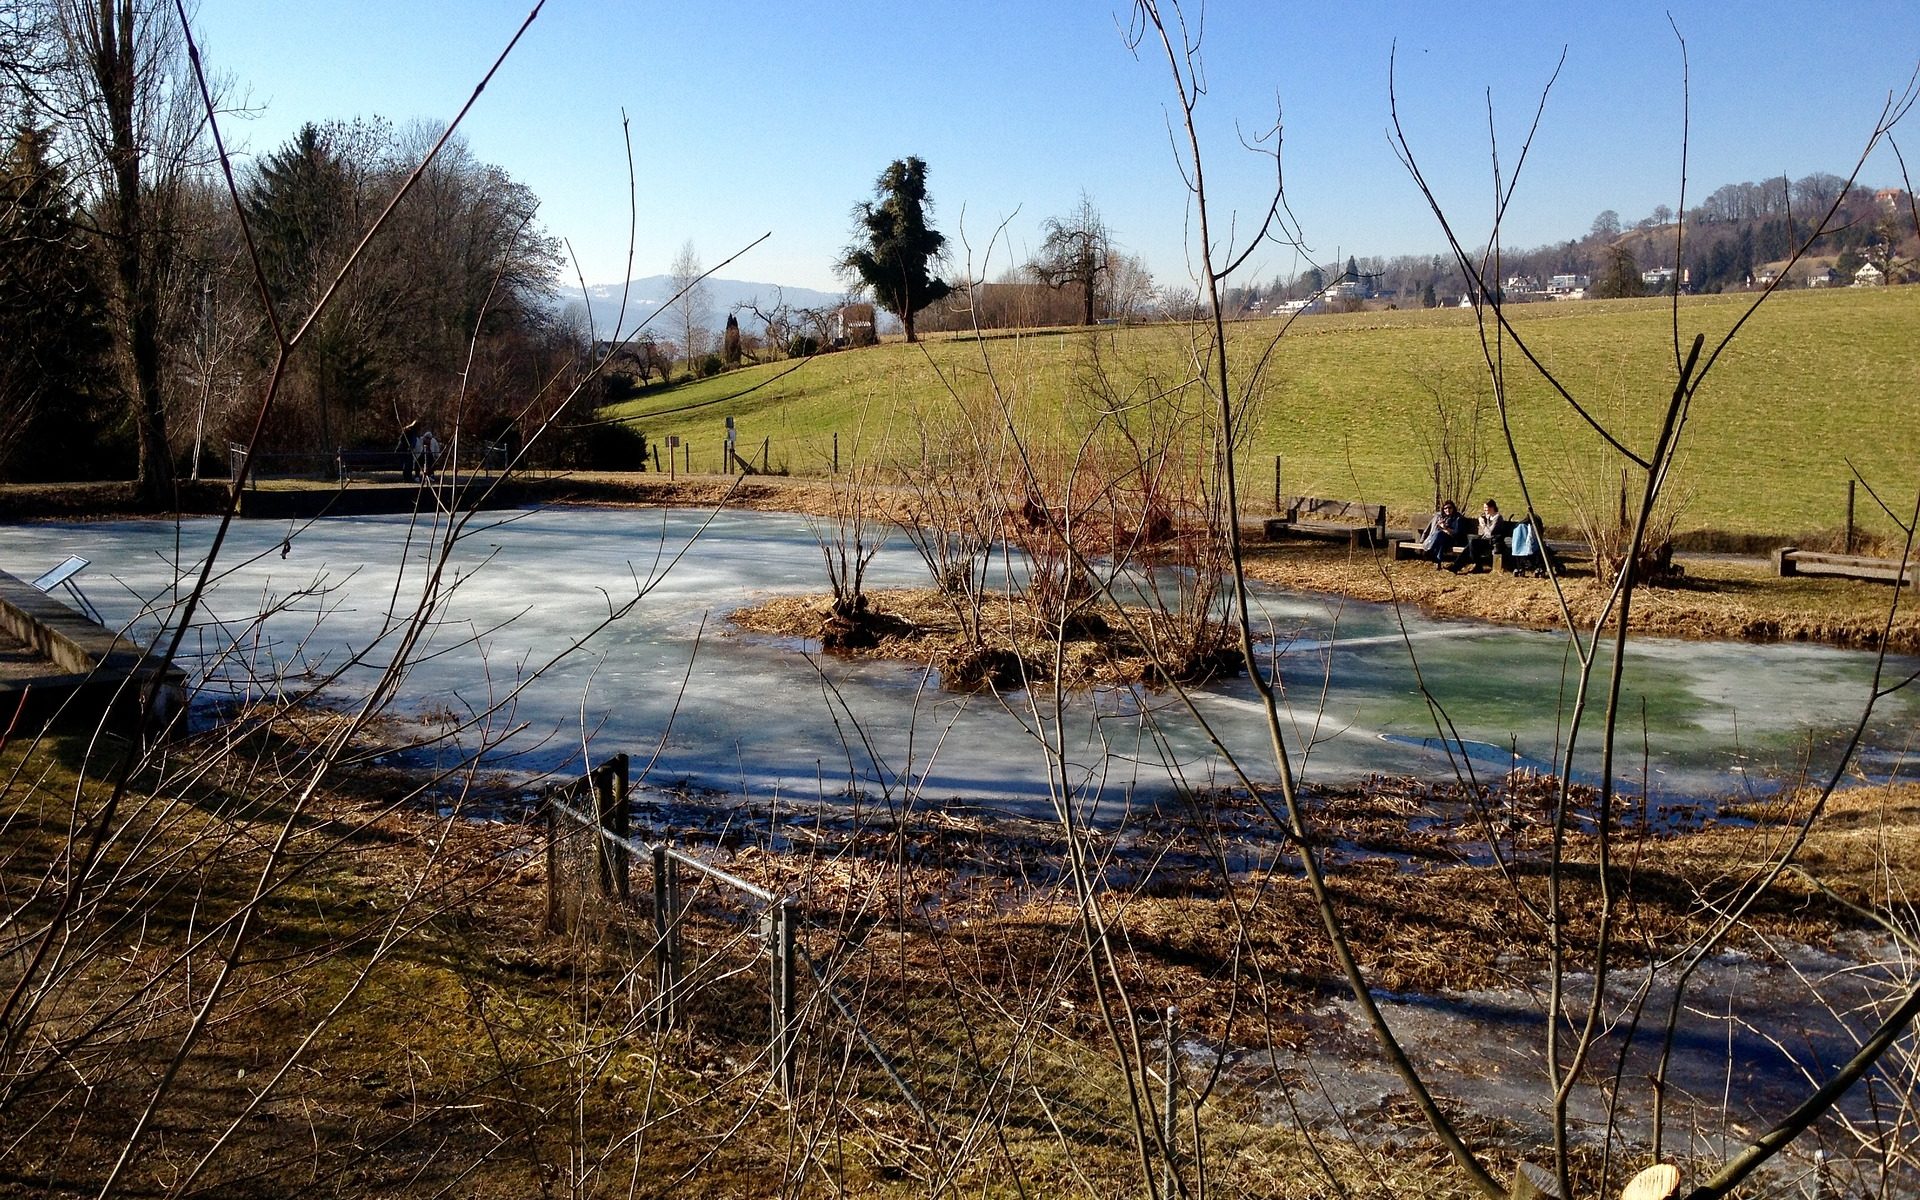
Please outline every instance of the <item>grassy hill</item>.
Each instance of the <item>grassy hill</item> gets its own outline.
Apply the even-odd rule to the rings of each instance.
[[[1682,455],[1680,529],[1797,537],[1842,525],[1849,458],[1894,507],[1911,506],[1920,457],[1920,288],[1781,292],[1743,329],[1698,394]],[[922,425],[959,395],[978,401],[993,380],[1036,430],[1089,406],[1096,369],[1126,397],[1166,387],[1190,368],[1189,331],[1179,326],[940,340],[918,347],[896,343],[794,363],[770,364],[651,393],[605,410],[655,438],[677,433],[691,444],[695,471],[717,470],[725,416],[735,417],[743,454],[768,441],[772,466],[802,474],[827,471],[838,431],[843,465],[856,453],[898,456],[917,443]],[[1272,499],[1274,455],[1283,455],[1285,492],[1363,498],[1411,515],[1429,506],[1437,401],[1462,406],[1490,393],[1481,343],[1470,311],[1435,310],[1316,316],[1298,320],[1273,349],[1242,457],[1244,500],[1256,507]],[[1675,375],[1671,307],[1662,299],[1514,306],[1508,313],[1538,356],[1591,412],[1618,426],[1631,446],[1647,448]],[[1618,488],[1618,461],[1508,344],[1508,412],[1536,502],[1552,522],[1568,520],[1569,491]],[[1684,297],[1679,311],[1682,341],[1704,332],[1709,346],[1739,319],[1748,297]],[[1494,420],[1485,446],[1492,465],[1476,490],[1517,506],[1516,477]],[[1233,325],[1229,341],[1243,374],[1281,330],[1277,321]],[[1893,526],[1861,492],[1861,525],[1885,533]]]

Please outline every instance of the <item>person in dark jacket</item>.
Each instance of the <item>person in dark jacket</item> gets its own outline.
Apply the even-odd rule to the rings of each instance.
[[[1453,501],[1447,499],[1434,515],[1419,545],[1420,555],[1434,562],[1437,570],[1444,564],[1446,555],[1452,543],[1458,540],[1462,532],[1463,520]]]

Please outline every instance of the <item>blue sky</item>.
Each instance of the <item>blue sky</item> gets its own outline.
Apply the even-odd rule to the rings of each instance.
[[[1188,278],[1186,198],[1167,141],[1172,94],[1163,60],[1127,49],[1128,5],[1090,0],[683,4],[550,0],[462,129],[475,152],[535,190],[548,231],[569,240],[590,283],[617,282],[625,272],[629,196],[620,111],[632,120],[639,219],[632,275],[660,274],[687,238],[709,264],[767,232],[773,236],[723,275],[837,291],[831,262],[849,235],[849,212],[890,160],[913,153],[928,161],[938,226],[979,264],[1004,223],[991,271],[1034,250],[1045,218],[1067,212],[1085,190],[1120,241],[1167,283]],[[1903,89],[1920,55],[1920,4],[1905,2],[1781,3],[1310,3],[1219,0],[1205,7],[1203,131],[1215,209],[1258,213],[1272,170],[1237,144],[1284,112],[1287,194],[1316,258],[1434,252],[1443,244],[1435,223],[1387,147],[1389,52],[1398,41],[1400,113],[1425,168],[1468,228],[1483,231],[1488,202],[1487,93],[1509,165],[1563,46],[1568,53],[1506,229],[1511,246],[1575,237],[1609,207],[1629,222],[1677,199],[1682,108],[1680,54],[1666,15],[1686,34],[1692,69],[1691,199],[1725,182],[1849,169],[1889,91]],[[254,154],[271,150],[305,121],[378,114],[399,122],[450,117],[532,6],[491,0],[202,0],[195,22],[208,61],[254,109],[227,134]],[[1252,260],[1260,278],[1302,265],[1278,248]],[[1897,166],[1883,150],[1863,175],[1869,185],[1897,182]]]

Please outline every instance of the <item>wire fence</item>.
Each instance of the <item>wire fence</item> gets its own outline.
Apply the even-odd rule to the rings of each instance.
[[[766,1020],[757,1032],[745,1022],[726,1031],[745,1040],[762,1040],[771,1081],[790,1103],[808,1082],[838,1078],[847,1057],[868,1057],[881,1071],[872,1086],[899,1094],[925,1129],[970,1128],[979,1105],[1015,1103],[1015,1093],[1043,1087],[1051,1117],[1090,1138],[1120,1140],[1132,1129],[1125,1116],[1091,1095],[1077,1095],[1077,1056],[971,1045],[970,1020],[942,1007],[966,1002],[913,983],[917,967],[875,950],[889,941],[857,922],[849,928],[811,924],[798,899],[743,878],[664,841],[651,843],[632,835],[628,788],[629,758],[622,754],[542,794],[547,870],[547,923],[550,931],[627,957],[622,976],[641,992],[635,1007],[655,1030],[727,1024],[759,1008]],[[1179,1169],[1177,1111],[1186,1101],[1173,1008],[1149,1017],[1165,1055],[1150,1071],[1159,1092],[1150,1107],[1168,1177]]]
[[[794,1095],[800,1027],[804,1018],[831,1011],[853,1024],[861,1042],[917,1111],[920,1104],[878,1043],[801,945],[798,904],[667,843],[649,843],[631,836],[627,755],[619,754],[581,776],[543,792],[547,872],[546,921],[551,932],[610,943],[645,964],[633,974],[651,982],[646,1007],[656,1028],[670,1029],[688,1020],[694,1009],[730,1013],[748,1010],[748,990],[764,997],[769,1067],[785,1096]],[[812,983],[803,1007],[800,986],[803,974]],[[635,872],[645,873],[647,886],[635,887]]]
[[[557,465],[542,459],[517,458],[513,446],[503,442],[486,442],[449,449],[430,459],[406,450],[373,450],[339,447],[329,450],[291,451],[252,451],[238,442],[228,443],[228,481],[231,486],[244,475],[255,487],[261,479],[303,479],[343,484],[353,480],[411,482],[456,474],[465,476],[502,474],[507,471],[551,473]]]

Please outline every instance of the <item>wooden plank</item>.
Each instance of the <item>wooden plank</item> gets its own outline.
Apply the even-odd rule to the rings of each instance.
[[[1784,546],[1773,553],[1777,573],[1783,577],[1810,575],[1913,585],[1920,567],[1910,563],[1904,566],[1896,559],[1837,554],[1801,550]]]
[[[1376,526],[1322,521],[1292,521],[1282,518],[1273,518],[1264,523],[1265,537],[1270,541],[1279,541],[1290,537],[1345,542],[1356,544],[1371,544],[1376,534]]]

